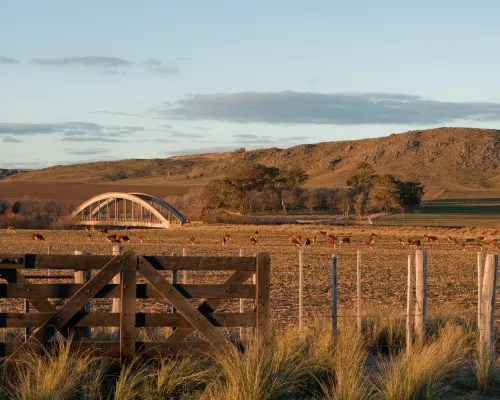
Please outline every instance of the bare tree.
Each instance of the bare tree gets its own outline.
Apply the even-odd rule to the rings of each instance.
[[[349,215],[353,205],[353,193],[352,191],[347,189],[342,189],[344,190],[339,190],[336,197],[337,201],[337,206],[347,221],[349,219]]]
[[[358,218],[358,220],[362,220],[363,215],[365,214],[368,200],[368,196],[366,192],[364,191],[360,191],[359,193],[354,196],[353,203],[354,211],[355,211]]]

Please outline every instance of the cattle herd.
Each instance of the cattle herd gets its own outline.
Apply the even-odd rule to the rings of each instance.
[[[464,251],[468,248],[472,247],[481,251],[489,247],[490,249],[500,250],[500,241],[494,239],[488,240],[483,236],[479,236],[475,238],[461,239],[449,236],[445,239],[441,239],[436,236],[424,234],[421,238],[410,237],[405,239],[401,237],[396,239],[396,243],[405,246],[417,249],[421,247],[423,243],[440,243],[440,239],[456,246]],[[308,236],[303,239],[301,234],[292,235],[287,238],[289,242],[292,246],[301,247],[310,247],[315,243],[319,243],[318,236],[324,238],[326,246],[334,248],[338,245],[350,245],[354,242],[351,234],[343,236],[337,236],[335,233],[323,230],[319,230],[316,234]],[[132,241],[129,236],[115,233],[109,233],[107,228],[97,229],[97,235],[114,244],[127,243]],[[368,237],[357,244],[367,249],[373,249],[378,234],[372,232]],[[94,237],[92,232],[96,231],[95,226],[85,226],[85,239],[89,241],[93,241]],[[220,240],[221,246],[227,246],[232,242],[232,238],[230,234],[226,232]],[[249,243],[252,245],[258,245],[259,230],[255,230],[249,237]],[[40,233],[33,233],[31,236],[32,240],[39,241],[44,241],[45,239]],[[7,226],[7,233],[16,233],[16,228],[13,226]],[[137,235],[135,240],[140,243],[144,243],[144,239],[142,235]],[[190,240],[191,245],[195,245],[196,241],[195,237],[191,237]]]

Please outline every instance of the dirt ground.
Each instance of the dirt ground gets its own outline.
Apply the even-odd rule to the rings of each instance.
[[[301,247],[304,254],[304,316],[306,320],[331,317],[331,274],[330,259],[333,254],[338,258],[338,293],[340,317],[350,318],[354,316],[356,293],[356,252],[361,250],[362,280],[362,306],[365,316],[405,316],[408,254],[413,254],[414,250],[396,243],[396,238],[421,238],[424,233],[435,234],[444,239],[448,236],[471,239],[483,233],[488,239],[494,237],[495,230],[455,230],[412,228],[399,229],[350,227],[343,229],[338,227],[329,231],[340,237],[350,236],[352,244],[332,248],[318,231],[326,228],[318,226],[207,226],[199,225],[167,230],[133,230],[125,232],[133,240],[123,247],[146,255],[170,255],[174,252],[182,256],[183,247],[188,255],[237,256],[241,247],[244,255],[252,255],[257,252],[269,252],[271,256],[272,277],[271,300],[271,312],[275,323],[296,323],[298,316],[298,278],[299,248],[291,245],[287,237],[293,234],[301,234],[303,239],[317,235],[317,241],[307,248]],[[477,296],[477,249],[472,242],[464,250],[442,239],[439,243],[423,243],[422,249],[428,251],[428,312],[430,316],[443,313],[475,316]],[[36,242],[31,239],[32,231],[21,230],[14,234],[0,231],[0,254],[30,253],[73,254],[74,250],[81,250],[95,255],[112,253],[112,245],[94,232],[91,242],[86,239],[84,230],[68,231],[39,231],[45,238],[45,242]],[[202,273],[189,271],[188,283],[213,283],[222,282],[229,272]],[[1,311],[21,311],[24,303],[20,300],[1,301]],[[165,304],[148,301],[143,305],[149,312],[165,311]],[[378,234],[372,249],[367,249],[363,244],[372,232]],[[251,245],[249,237],[257,228],[259,232],[257,245]],[[221,239],[226,232],[233,238],[226,247],[221,245]],[[239,303],[235,300],[227,303],[223,308],[236,310]],[[100,308],[109,309],[110,300],[99,300]],[[139,234],[144,237],[144,243],[139,243],[135,237]],[[190,244],[190,237],[195,237],[195,245]],[[249,311],[252,306],[248,300],[246,306]],[[30,269],[26,274],[39,273]]]

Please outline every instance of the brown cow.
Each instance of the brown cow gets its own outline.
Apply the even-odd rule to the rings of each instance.
[[[117,239],[117,234],[109,234],[107,237],[108,241],[110,239]]]
[[[32,240],[40,241],[44,241],[45,240],[44,237],[40,234],[32,234]]]
[[[130,242],[130,238],[128,236],[124,235],[118,235],[117,239],[122,241],[125,242]]]
[[[348,237],[343,237],[340,241],[340,245],[345,244],[351,244],[350,238]]]
[[[294,237],[293,236],[291,240],[290,240],[292,244],[293,245],[299,247],[300,245],[300,240],[299,242],[298,238]]]
[[[143,236],[141,235],[137,235],[137,239],[139,243],[143,243]]]
[[[417,249],[420,248],[421,245],[421,241],[419,240],[413,240],[411,243],[411,245],[412,247]]]
[[[250,240],[249,238],[251,244],[253,245],[257,245],[258,243],[257,239],[256,239],[252,236],[250,236]]]
[[[332,247],[334,248],[336,247],[335,240],[336,239],[328,239],[327,244]]]
[[[15,227],[13,226],[8,226],[7,228],[7,232],[10,233],[16,233]]]

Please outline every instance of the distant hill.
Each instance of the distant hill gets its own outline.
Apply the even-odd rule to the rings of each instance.
[[[204,185],[210,180],[224,176],[232,168],[242,162],[250,160],[272,166],[285,167],[301,164],[310,176],[307,187],[330,186],[342,186],[351,172],[362,162],[369,162],[378,173],[391,173],[402,179],[418,180],[436,193],[443,191],[469,193],[472,198],[481,192],[483,197],[490,192],[500,194],[500,131],[492,129],[444,128],[412,131],[373,139],[353,140],[300,145],[285,149],[273,148],[259,150],[179,156],[165,159],[137,159],[53,167],[37,170],[12,173],[3,181],[43,181],[136,184],[156,184],[186,186]]]
[[[12,176],[21,172],[22,172],[21,170],[17,169],[4,169],[0,168],[0,179],[3,179],[7,177]]]

